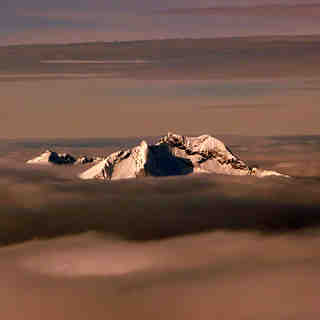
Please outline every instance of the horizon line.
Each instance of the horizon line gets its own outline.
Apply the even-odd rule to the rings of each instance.
[[[239,36],[224,36],[202,37],[174,37],[162,38],[164,37],[146,39],[124,40],[106,40],[108,41],[100,40],[91,40],[81,42],[77,41],[73,42],[72,41],[60,42],[29,42],[24,43],[24,42],[13,44],[8,44],[4,45],[0,44],[0,48],[16,47],[20,47],[43,46],[60,46],[83,45],[106,44],[118,44],[127,43],[144,42],[159,41],[182,40],[193,40],[197,41],[204,40],[217,40],[256,39],[262,38],[265,39],[277,39],[281,40],[283,38],[299,38],[303,37],[310,38],[320,37],[320,32],[304,34],[306,33],[296,34],[285,34],[287,33],[273,35],[275,34],[266,35],[268,34],[255,35]]]

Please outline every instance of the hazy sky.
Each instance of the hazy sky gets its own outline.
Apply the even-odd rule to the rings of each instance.
[[[283,82],[250,82],[206,83],[167,82],[122,81],[89,79],[62,81],[56,79],[27,81],[8,78],[1,81],[0,134],[1,138],[36,137],[86,137],[163,135],[169,130],[191,134],[214,132],[253,135],[306,134],[318,134],[319,104],[318,84],[311,88],[302,78],[296,84],[295,79],[288,80],[283,88]],[[23,43],[50,43],[127,40],[162,38],[179,38],[220,37],[224,36],[320,34],[320,0],[228,0],[173,0],[169,1],[143,0],[28,0],[1,0],[0,5],[0,45]],[[188,80],[193,79],[192,73],[200,68],[205,74],[196,73],[198,79],[206,78],[208,73],[210,79],[218,79],[222,75],[230,79],[239,78],[235,69],[248,78],[247,73],[256,79],[286,76],[297,78],[306,76],[318,79],[319,72],[318,67],[317,40],[312,44],[291,45],[284,41],[279,49],[270,46],[265,51],[258,42],[249,50],[236,49],[232,53],[227,42],[224,49],[207,51],[206,46],[196,57],[188,51],[175,52],[175,44],[171,43],[170,55],[180,58],[168,67],[165,61],[163,65],[132,67],[130,75],[134,78],[141,75],[139,71],[152,70],[152,79],[174,80],[179,79],[179,71],[183,70],[183,77]],[[22,47],[17,54],[5,48],[1,53],[9,52],[7,59],[1,58],[0,73],[31,71],[35,73],[39,70],[44,74],[46,70],[63,73],[77,69],[66,66],[46,66],[37,64],[33,70],[28,60],[22,59],[28,55]],[[241,107],[233,110],[219,107],[235,104]],[[89,65],[87,70],[93,74],[97,68]],[[166,78],[167,71],[177,71]],[[188,69],[192,57],[193,67]],[[253,110],[252,105],[261,106]],[[204,62],[204,56],[211,57]],[[122,57],[127,59],[125,50]],[[183,60],[189,53],[188,60]],[[128,76],[124,71],[122,77]],[[83,57],[87,54],[84,48]]]
[[[177,37],[209,37],[260,34],[295,34],[320,33],[320,0],[315,0],[209,0],[201,0],[197,1],[185,0],[158,1],[154,0],[111,0],[107,1],[97,0],[58,0],[54,1],[44,0],[5,0],[0,2],[0,45],[16,43],[91,41],[101,40],[106,41]]]

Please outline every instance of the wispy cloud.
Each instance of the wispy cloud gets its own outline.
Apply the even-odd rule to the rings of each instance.
[[[19,9],[16,14],[22,17],[39,18],[45,18],[49,20],[58,20],[78,22],[92,22],[103,21],[114,22],[136,16],[137,15],[131,12],[121,11],[112,11],[100,10],[102,11],[92,9],[92,10],[67,9],[37,10]]]
[[[154,0],[147,1],[133,0],[129,2],[122,0],[105,2],[84,0],[80,3],[73,1],[59,1],[54,3],[40,2],[36,0],[28,1],[28,6],[21,4],[19,0],[12,0],[10,5],[0,10],[0,44],[5,44],[33,42],[61,42],[92,41],[133,40],[159,38],[188,38],[239,36],[285,34],[314,34],[319,32],[320,2],[306,3],[299,1],[286,1],[248,0],[238,1],[230,0],[221,2],[205,0],[199,2],[195,8],[193,1],[174,0],[169,3],[160,3]],[[27,33],[32,30],[31,36]]]
[[[320,4],[314,3],[309,4],[278,4],[241,6],[237,5],[231,6],[201,7],[187,8],[183,7],[179,8],[171,8],[164,10],[155,11],[155,13],[162,14],[187,15],[244,15],[249,16],[253,15],[262,16],[290,16],[288,17],[297,16],[320,17]]]

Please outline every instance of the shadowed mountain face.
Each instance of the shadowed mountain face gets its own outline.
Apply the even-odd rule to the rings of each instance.
[[[145,164],[145,171],[152,176],[162,176],[181,175],[188,174],[193,172],[193,164],[191,160],[186,158],[173,155],[169,145],[165,144],[161,144],[159,145],[154,145],[149,147],[148,159]]]

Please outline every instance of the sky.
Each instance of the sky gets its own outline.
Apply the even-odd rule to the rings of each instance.
[[[309,34],[320,33],[320,0],[315,0],[212,0],[201,0],[197,1],[185,0],[158,1],[152,0],[111,0],[107,1],[97,0],[58,0],[54,1],[44,0],[5,0],[0,2],[0,45],[4,45],[20,43],[48,43],[127,40],[167,38],[238,36],[276,34]]]
[[[319,98],[317,87],[313,88],[301,77],[318,78],[318,67],[317,43],[292,45],[284,40],[279,49],[264,50],[258,41],[250,50],[237,49],[231,53],[227,41],[224,49],[207,51],[206,46],[197,58],[180,50],[179,59],[167,68],[166,62],[131,68],[137,72],[123,73],[117,76],[132,78],[128,82],[103,79],[87,79],[98,69],[89,64],[87,68],[60,66],[45,66],[39,62],[31,73],[42,72],[41,77],[47,76],[44,72],[60,72],[65,79],[69,71],[88,70],[89,75],[82,75],[83,79],[58,80],[41,78],[22,81],[20,75],[33,67],[23,57],[28,55],[20,48],[21,59],[13,59],[15,52],[7,55],[8,63],[2,58],[0,67],[1,85],[0,138],[67,137],[128,137],[166,134],[169,130],[187,134],[196,134],[212,132],[248,135],[318,134]],[[176,38],[208,38],[241,36],[274,35],[320,34],[320,0],[198,0],[173,0],[169,1],[143,0],[28,0],[1,0],[0,5],[0,46],[11,44],[58,43]],[[192,73],[201,69],[202,73],[195,73],[197,80],[209,78],[215,80],[222,76],[234,81],[215,83],[165,81],[180,79],[182,69],[184,79],[193,80]],[[291,77],[282,81],[269,81],[273,76]],[[151,70],[153,82],[148,81],[148,75],[144,77],[144,70]],[[253,77],[249,82],[237,80],[240,76]],[[185,69],[191,60],[185,60],[186,56],[193,59],[193,68]],[[222,106],[241,105],[230,112],[230,108],[218,108]],[[171,43],[172,57],[176,56],[175,43]],[[19,75],[7,75],[18,70]],[[138,76],[146,81],[135,81]],[[212,59],[200,60],[206,55]],[[211,67],[207,67],[208,61],[212,62]],[[265,79],[263,83],[254,80]],[[11,52],[7,48],[1,52]],[[259,108],[251,109],[256,104]]]

